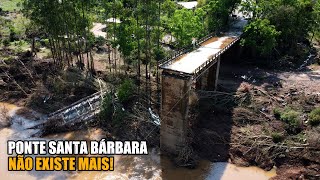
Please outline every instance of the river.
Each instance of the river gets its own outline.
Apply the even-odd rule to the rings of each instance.
[[[268,172],[256,167],[239,167],[235,165],[223,162],[219,163],[212,163],[202,159],[196,169],[189,169],[176,167],[167,157],[160,155],[159,150],[155,149],[149,150],[149,155],[145,156],[115,156],[115,171],[111,172],[38,172],[34,171],[28,172],[11,172],[7,171],[7,161],[8,157],[6,151],[7,147],[6,144],[7,140],[17,140],[36,139],[29,137],[37,131],[33,129],[25,130],[40,122],[17,115],[16,113],[19,108],[11,104],[4,103],[0,103],[0,118],[1,122],[5,121],[6,115],[10,116],[12,120],[11,127],[0,127],[0,171],[1,179],[19,179],[23,180],[32,179],[53,179],[57,180],[62,179],[87,180],[112,179],[110,180],[127,179],[152,179],[156,180],[161,179],[187,179],[198,180],[206,179],[210,180],[221,179],[227,180],[231,179],[262,180],[270,179],[276,175],[275,169]],[[75,131],[64,133],[55,134],[45,137],[46,140],[52,139],[73,140],[99,140],[104,137],[106,133],[102,129],[96,128],[92,128],[87,130]]]

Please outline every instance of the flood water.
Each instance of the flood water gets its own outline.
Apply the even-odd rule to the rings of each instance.
[[[213,180],[217,179],[231,180],[235,179],[258,180],[270,179],[276,175],[275,170],[268,172],[256,167],[240,167],[227,163],[214,163],[204,160],[200,161],[200,162],[196,169],[177,168],[167,157],[161,155],[158,149],[149,149],[149,155],[145,156],[115,156],[115,171],[111,172],[38,172],[34,171],[28,172],[7,172],[7,160],[8,158],[6,150],[7,148],[6,144],[7,140],[15,140],[36,139],[29,137],[37,131],[33,129],[25,130],[41,122],[31,119],[29,119],[16,115],[16,112],[19,108],[13,105],[4,103],[0,103],[0,120],[1,122],[5,121],[5,116],[7,115],[12,117],[12,125],[9,127],[0,127],[0,171],[1,179],[19,179],[23,180],[32,179],[52,179],[57,180],[61,179],[90,180],[109,179],[113,180],[124,179],[152,179],[156,180],[161,179],[185,179],[200,180],[204,179]],[[45,139],[80,140],[99,140],[104,137],[106,133],[102,129],[93,128],[88,130],[75,131],[51,135],[44,138]]]

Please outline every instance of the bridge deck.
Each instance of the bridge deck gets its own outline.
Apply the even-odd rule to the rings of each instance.
[[[219,37],[214,37],[205,42],[205,43],[201,44],[201,47],[176,59],[173,63],[164,65],[162,68],[181,72],[191,74],[198,68],[212,57],[214,56],[222,50],[232,42],[240,36],[231,36],[225,35],[227,36]]]
[[[213,37],[200,44],[200,47],[193,51],[172,59],[169,62],[162,64],[161,68],[164,69],[183,73],[190,74],[194,74],[198,72],[204,66],[220,55],[226,50],[230,48],[235,42],[239,40],[242,34],[242,30],[248,21],[244,20],[237,21],[231,26],[230,31],[225,33],[221,36],[217,37]]]

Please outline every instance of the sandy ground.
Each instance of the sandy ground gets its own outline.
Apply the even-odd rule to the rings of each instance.
[[[319,94],[320,96],[320,70],[319,66],[310,66],[307,71],[299,72],[288,72],[280,73],[279,76],[280,79],[283,80],[283,85],[287,87],[288,88],[295,88],[299,89],[307,94]]]

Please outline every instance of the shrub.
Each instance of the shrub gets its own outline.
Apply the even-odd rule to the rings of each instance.
[[[120,107],[115,107],[115,112],[112,118],[112,125],[116,127],[118,127],[123,123],[126,118],[127,114],[122,108],[123,107],[118,106]]]
[[[316,126],[320,124],[320,107],[313,110],[313,111],[309,113],[309,124],[312,126]]]
[[[13,42],[19,40],[18,36],[14,28],[10,28],[10,32],[9,37],[10,42]]]
[[[281,116],[281,112],[282,113],[280,109],[276,108],[273,110],[274,117],[277,119],[280,119]]]
[[[287,123],[291,126],[295,127],[299,125],[299,119],[300,113],[296,111],[292,110],[288,110],[286,111],[285,111],[281,114],[280,119],[285,122]]]
[[[133,96],[134,95],[135,85],[132,80],[128,79],[126,80],[122,83],[118,89],[117,95],[118,95],[119,100],[121,103],[125,103],[129,101]]]
[[[125,111],[123,111],[122,105],[118,103],[113,101],[112,96],[112,94],[107,94],[104,98],[101,107],[101,111],[99,115],[100,120],[102,120],[102,123],[107,123],[109,122],[112,126],[116,126],[116,127],[120,126],[126,117],[126,115],[127,115]]]
[[[104,46],[106,43],[106,39],[104,37],[100,36],[96,38],[95,39],[95,44],[98,46]]]
[[[283,141],[284,137],[283,134],[279,133],[272,133],[271,136],[274,143],[278,143],[282,141]]]
[[[71,87],[69,86],[68,85],[66,82],[59,80],[56,78],[52,78],[54,79],[49,79],[49,80],[51,84],[49,85],[53,88],[51,89],[54,93],[59,94],[65,94],[66,92],[70,92]]]
[[[294,110],[290,109],[286,109],[285,111],[281,113],[280,119],[288,124],[287,132],[292,134],[296,134],[300,132],[301,122],[299,116],[300,118],[300,113]]]
[[[49,47],[50,43],[49,44],[49,39],[41,39],[40,41],[40,45],[43,47]]]
[[[6,47],[7,47],[11,44],[10,43],[9,39],[4,39],[3,41],[3,45]]]
[[[112,95],[110,94],[106,94],[104,97],[103,102],[102,100],[101,110],[99,116],[102,120],[105,120],[111,118],[113,111]]]
[[[155,56],[155,60],[159,61],[160,60],[166,57],[166,53],[164,49],[162,48],[155,48],[154,51]]]

